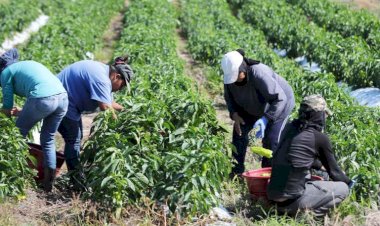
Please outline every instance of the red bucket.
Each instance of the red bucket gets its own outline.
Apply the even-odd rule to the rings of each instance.
[[[44,176],[43,163],[43,158],[44,160],[42,148],[40,145],[32,143],[28,143],[29,147],[29,153],[36,158],[37,163],[35,164],[32,163],[34,162],[28,161],[29,168],[36,169],[38,172],[37,176],[34,178],[38,181],[43,180]],[[58,152],[56,152],[56,176],[60,175],[59,174],[60,169],[62,166],[65,160],[64,156],[62,153]]]
[[[267,198],[267,194],[266,190],[271,176],[271,167],[265,167],[267,168],[262,168],[245,172],[242,175],[246,180],[249,191],[249,192],[253,197],[258,198],[262,197],[266,199]],[[323,178],[319,176],[313,175],[311,177],[312,180],[323,180]]]
[[[250,170],[248,171],[243,173],[242,175],[246,180],[248,188],[250,194],[257,198],[262,197],[267,197],[266,190],[270,178],[271,172],[271,167],[266,167],[268,168],[263,168],[254,170]]]

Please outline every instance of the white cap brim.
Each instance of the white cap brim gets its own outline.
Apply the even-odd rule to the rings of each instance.
[[[239,68],[243,61],[243,57],[239,52],[235,51],[231,51],[224,55],[221,61],[221,66],[224,73],[224,84],[231,84],[235,82],[237,80],[239,72]]]

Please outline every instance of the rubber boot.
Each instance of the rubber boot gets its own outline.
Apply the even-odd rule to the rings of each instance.
[[[44,169],[43,189],[46,192],[51,192],[54,185],[56,174],[56,169],[53,169],[46,167]]]

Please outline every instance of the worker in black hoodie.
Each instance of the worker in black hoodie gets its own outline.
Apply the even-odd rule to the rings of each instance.
[[[321,95],[311,95],[304,98],[299,109],[299,118],[288,124],[283,131],[280,141],[278,150],[274,155],[272,162],[272,174],[267,189],[268,199],[273,201],[277,204],[277,208],[279,212],[295,215],[299,210],[304,210],[308,209],[314,212],[317,217],[323,217],[329,210],[342,202],[349,195],[349,190],[353,185],[355,181],[350,180],[339,167],[332,151],[332,146],[328,137],[323,132],[327,115],[331,114],[324,99]],[[333,181],[314,181],[310,180],[310,172],[311,168],[320,169],[323,166]]]

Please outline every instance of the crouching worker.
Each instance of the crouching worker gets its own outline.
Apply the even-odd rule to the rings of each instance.
[[[82,127],[81,114],[84,112],[93,112],[98,108],[103,111],[109,109],[114,109],[119,111],[124,108],[113,100],[112,92],[118,91],[129,85],[130,81],[133,76],[133,72],[131,68],[127,63],[127,57],[117,57],[112,65],[107,65],[100,62],[89,60],[84,60],[71,64],[58,74],[58,77],[67,91],[69,99],[69,105],[67,114],[63,119],[58,129],[62,136],[65,142],[65,146],[64,151],[67,167],[71,176],[71,181],[77,189],[84,189],[83,182],[84,178],[83,174],[80,170],[79,158],[82,135]]]
[[[268,199],[274,201],[280,213],[286,213],[293,216],[300,210],[311,210],[318,217],[323,217],[329,210],[342,202],[349,195],[349,188],[354,184],[342,171],[338,165],[334,156],[329,138],[323,132],[327,115],[332,113],[327,107],[324,98],[319,95],[311,95],[304,98],[299,109],[299,118],[288,124],[284,130],[280,141],[279,148],[273,157],[271,178],[267,188]],[[314,181],[310,180],[310,172],[311,168],[319,169],[323,166],[327,171],[332,181]]]
[[[12,49],[4,53],[0,58],[0,68],[1,84],[3,96],[3,101],[2,112],[9,116],[18,116],[16,126],[20,129],[20,133],[25,137],[34,125],[43,119],[40,138],[44,159],[43,163],[44,167],[44,174],[43,187],[46,192],[51,191],[55,180],[56,164],[55,134],[61,121],[67,112],[68,104],[68,99],[66,91],[57,77],[53,74],[43,65],[34,61],[22,61],[18,62],[18,54],[16,49]],[[26,97],[26,101],[22,109],[14,108],[14,94],[22,97]]]

